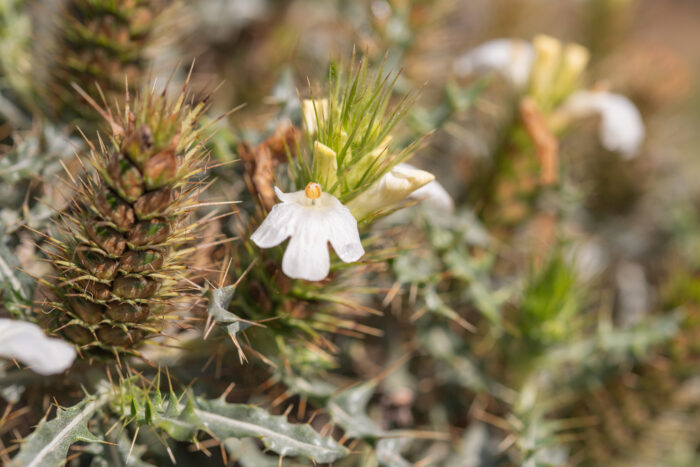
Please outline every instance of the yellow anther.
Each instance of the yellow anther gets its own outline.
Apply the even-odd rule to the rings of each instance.
[[[321,186],[317,183],[313,182],[309,182],[305,188],[305,194],[307,198],[312,199],[317,199],[321,197],[322,191]]]

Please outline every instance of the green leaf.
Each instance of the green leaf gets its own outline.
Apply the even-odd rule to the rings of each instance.
[[[376,438],[382,436],[384,432],[366,413],[368,403],[376,387],[376,382],[371,381],[347,389],[333,396],[327,403],[326,408],[334,422],[345,430],[346,436],[354,438]]]
[[[104,388],[98,396],[88,396],[75,406],[65,409],[58,409],[56,417],[50,421],[42,420],[32,434],[27,437],[19,453],[12,461],[10,465],[14,467],[47,467],[64,465],[69,446],[78,441],[93,442],[102,442],[89,432],[87,425],[97,410],[101,408],[109,399],[110,393]]]
[[[272,450],[282,456],[303,456],[317,463],[329,463],[347,455],[349,451],[330,437],[323,437],[308,425],[294,425],[289,423],[284,416],[275,416],[260,408],[242,404],[230,404],[220,399],[212,400],[195,400],[195,407],[194,412],[205,428],[220,439],[235,437],[251,437],[260,438],[268,449]]]

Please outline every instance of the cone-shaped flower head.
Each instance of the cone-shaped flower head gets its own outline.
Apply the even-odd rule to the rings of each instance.
[[[323,192],[320,185],[312,182],[308,184],[304,190],[285,194],[275,186],[275,191],[281,202],[274,206],[264,221],[250,238],[261,248],[270,248],[276,246],[291,237],[283,258],[282,271],[291,278],[319,281],[327,276],[330,270],[329,241],[341,260],[347,263],[357,261],[364,253],[355,219],[349,210],[333,195]]]
[[[645,129],[639,110],[629,99],[621,95],[609,92],[579,91],[569,97],[562,107],[562,111],[570,116],[569,118],[579,118],[598,113],[601,118],[599,133],[601,144],[608,150],[618,152],[627,159],[634,157],[638,151],[644,139]]]
[[[533,46],[527,41],[516,39],[496,39],[485,43],[475,48],[458,58],[454,65],[454,70],[457,75],[464,76],[486,70],[493,70],[498,72],[508,79],[519,89],[523,89],[528,83],[535,55]]]
[[[26,364],[36,373],[46,375],[60,373],[71,366],[76,356],[75,348],[62,340],[46,336],[39,326],[29,322],[7,319],[0,319],[0,357],[10,359],[16,359]]]
[[[352,200],[348,205],[356,218],[362,220],[374,215],[381,213],[385,214],[394,209],[404,200],[417,190],[433,181],[435,177],[431,173],[418,169],[407,164],[398,164],[378,181],[361,194]]]

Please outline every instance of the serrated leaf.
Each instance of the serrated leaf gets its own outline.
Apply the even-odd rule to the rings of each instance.
[[[209,292],[209,303],[207,311],[212,318],[218,323],[226,327],[228,333],[233,336],[251,326],[251,324],[246,322],[227,310],[230,304],[236,289],[235,284],[217,289],[214,289]]]
[[[349,451],[330,437],[323,437],[308,425],[295,425],[288,422],[285,417],[272,415],[263,409],[249,405],[237,404],[229,404],[222,400],[200,400],[195,400],[195,414],[207,430],[219,438],[223,439],[233,437],[251,437],[260,438],[266,447],[285,457],[290,456],[303,456],[317,463],[327,463],[332,462],[347,455]]]
[[[374,392],[376,384],[373,380],[350,388],[343,391],[330,398],[326,406],[329,413],[334,422],[345,430],[346,436],[354,438],[376,438],[385,433],[366,413],[367,406],[370,399]]]
[[[78,441],[93,442],[102,442],[90,433],[87,426],[88,422],[99,408],[103,406],[109,399],[109,393],[105,391],[98,396],[89,396],[75,406],[65,409],[58,409],[56,417],[50,421],[42,420],[33,433],[26,438],[19,453],[12,461],[10,465],[14,467],[47,467],[64,465],[69,446]]]

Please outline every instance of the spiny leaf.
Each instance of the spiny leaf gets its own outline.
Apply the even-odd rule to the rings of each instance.
[[[42,420],[39,425],[31,435],[27,437],[19,453],[11,462],[11,467],[47,467],[64,465],[69,446],[78,441],[95,442],[101,441],[90,433],[87,426],[88,422],[99,408],[108,402],[111,393],[104,389],[96,396],[88,396],[75,406],[65,409],[58,409],[56,417],[50,421]]]
[[[244,321],[228,310],[231,301],[234,295],[236,287],[235,284],[221,288],[212,290],[209,294],[208,314],[218,323],[225,326],[228,332],[231,336],[235,336],[239,332],[244,330],[252,325]]]
[[[273,416],[263,409],[252,406],[240,404],[229,404],[222,400],[195,400],[195,413],[205,428],[219,438],[240,437],[256,437],[261,439],[267,448],[283,456],[302,456],[319,463],[332,462],[347,455],[347,449],[336,442],[330,437],[323,437],[308,425],[292,425],[282,416]]]
[[[172,438],[179,441],[191,441],[199,431],[203,431],[218,439],[251,437],[261,439],[267,448],[284,457],[293,456],[301,456],[318,463],[332,462],[347,455],[348,451],[331,437],[323,437],[310,426],[305,424],[297,425],[289,423],[284,416],[275,416],[260,408],[243,404],[229,404],[222,399],[208,400],[187,394],[184,401],[171,394],[166,404],[154,403],[153,398],[159,398],[158,391],[151,393],[135,388],[130,391],[122,391],[122,397],[139,400],[137,413],[133,417],[138,424],[146,424],[146,401],[151,401],[151,425],[164,431]],[[111,404],[115,410],[130,404]]]

